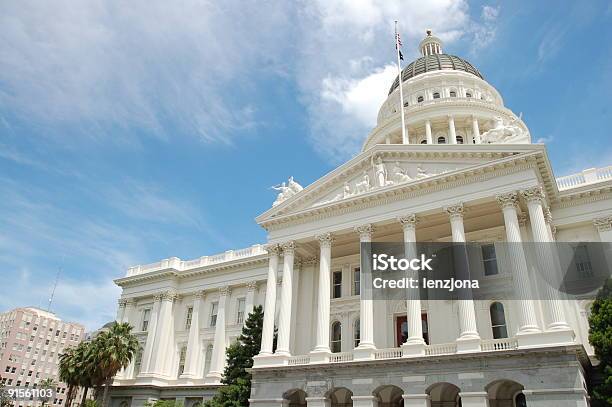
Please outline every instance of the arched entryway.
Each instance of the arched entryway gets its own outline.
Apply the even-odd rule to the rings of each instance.
[[[458,387],[450,383],[436,383],[428,388],[426,392],[430,397],[431,401],[431,407],[461,407],[461,402],[459,394],[460,390]]]
[[[524,386],[512,380],[503,379],[492,382],[485,387],[488,395],[489,403],[489,407],[526,407],[525,397],[522,392],[524,390]]]
[[[386,386],[381,386],[374,391],[373,394],[378,400],[378,407],[403,407],[404,404],[402,396],[404,393],[402,389],[396,386],[390,385],[384,385]]]
[[[306,407],[307,403],[306,402],[306,396],[307,398],[306,392],[300,389],[293,389],[288,391],[283,394],[283,398],[289,402],[289,407]]]
[[[331,407],[353,407],[352,395],[353,397],[353,392],[345,388],[332,388],[327,394],[327,396],[330,400]]]

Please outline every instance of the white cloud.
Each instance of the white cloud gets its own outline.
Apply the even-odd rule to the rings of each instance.
[[[414,0],[392,2],[369,0],[354,1],[342,0],[322,0],[308,4],[300,22],[300,30],[303,34],[300,59],[297,68],[297,77],[310,118],[312,144],[317,151],[334,163],[343,161],[357,152],[375,123],[375,118],[393,80],[394,42],[394,20],[399,20],[406,63],[418,54],[417,45],[429,27],[448,45],[460,39],[466,39],[474,48],[486,46],[492,41],[499,8],[483,7],[479,22],[471,18],[467,1],[461,0],[439,0],[425,2]]]

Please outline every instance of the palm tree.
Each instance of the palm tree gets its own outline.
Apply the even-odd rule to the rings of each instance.
[[[38,387],[41,389],[45,389],[45,390],[49,389],[53,389],[57,387],[56,382],[51,378],[44,378],[40,383]],[[44,407],[44,405],[48,402],[49,398],[50,397],[44,396],[44,397],[40,399],[42,400],[41,406]]]
[[[68,385],[66,400],[66,407],[70,407],[75,396],[79,385],[79,376],[76,369],[76,347],[67,347],[60,356],[59,361],[59,379]]]
[[[137,337],[132,332],[132,327],[127,323],[120,323],[114,322],[107,331],[101,333],[92,341],[93,347],[92,351],[95,355],[96,364],[95,381],[104,384],[104,389],[102,403],[103,407],[108,405],[109,392],[114,376],[122,369],[127,367],[140,347]]]

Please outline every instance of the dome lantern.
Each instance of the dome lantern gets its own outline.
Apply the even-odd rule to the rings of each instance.
[[[428,29],[426,32],[427,36],[423,39],[419,45],[420,50],[422,55],[425,56],[438,54],[442,54],[442,41],[437,37],[432,35],[432,30]]]

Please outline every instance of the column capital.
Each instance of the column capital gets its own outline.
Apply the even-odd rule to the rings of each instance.
[[[523,190],[521,190],[521,194],[524,199],[528,202],[536,202],[543,203],[545,198],[545,195],[543,189],[540,185]]]
[[[204,299],[206,294],[204,290],[199,290],[194,293],[195,299]]]
[[[316,238],[318,240],[321,247],[331,247],[333,240],[333,236],[330,232],[319,235],[317,235]]]
[[[246,283],[247,291],[252,292],[252,291],[256,291],[258,287],[258,282],[254,280],[253,280]]]
[[[178,298],[179,300],[179,296],[176,292],[172,291],[166,291],[161,294],[161,300],[164,301],[175,302]]]
[[[154,302],[161,302],[161,301],[163,297],[163,293],[155,293],[153,299],[154,297]]]
[[[501,194],[496,195],[496,200],[498,203],[502,208],[502,209],[509,208],[517,208],[518,206],[518,195],[515,191],[507,193]]]
[[[296,245],[294,241],[289,241],[282,244],[281,247],[284,255],[293,255],[295,252]]]
[[[445,207],[444,210],[449,216],[451,220],[456,219],[462,219],[464,215],[465,210],[464,206],[462,202],[459,202],[459,203]]]
[[[231,289],[229,286],[219,287],[219,295],[222,297],[231,295]]]
[[[265,250],[271,255],[279,255],[281,251],[281,249],[280,245],[276,244],[268,244],[264,246],[264,250]]]
[[[552,225],[552,215],[549,207],[547,207],[543,209],[543,210],[545,221],[547,224]]]
[[[361,242],[362,241],[370,241],[372,238],[372,233],[373,235],[375,229],[373,225],[371,224],[363,224],[365,225],[356,226],[354,229],[355,232],[359,234]]]
[[[119,298],[118,300],[118,304],[119,308],[125,308],[127,304],[128,300],[124,298]]]
[[[520,227],[524,227],[526,226],[528,221],[528,217],[526,213],[523,212],[518,215],[518,222]]]
[[[398,222],[401,224],[404,229],[406,228],[410,228],[414,229],[416,226],[418,222],[418,218],[417,218],[416,214],[412,213],[408,214],[397,217]]]
[[[593,224],[595,227],[599,232],[610,231],[612,230],[612,215],[604,217],[598,218],[593,219]]]

